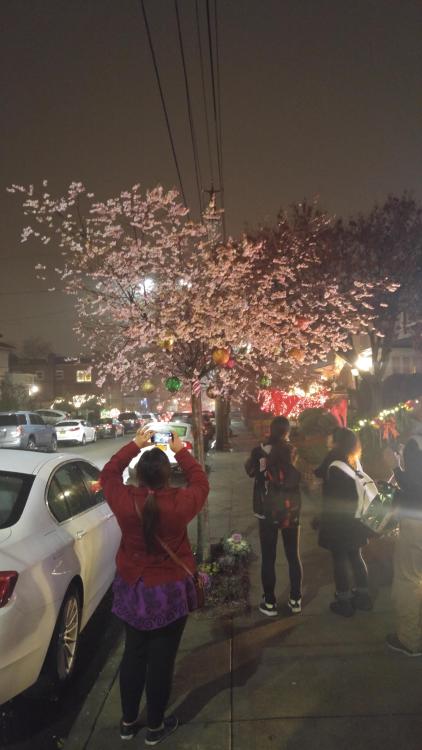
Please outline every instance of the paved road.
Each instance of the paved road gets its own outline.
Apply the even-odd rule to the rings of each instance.
[[[0,746],[12,750],[56,750],[61,747],[63,739],[67,736],[91,688],[108,657],[110,650],[121,632],[119,622],[110,613],[111,597],[109,593],[82,634],[78,664],[74,680],[68,690],[61,695],[54,694],[48,685],[40,683],[25,695],[0,708]],[[130,439],[129,435],[124,438],[99,440],[95,443],[79,446],[60,447],[60,452],[75,453],[91,460],[101,468],[110,456]]]

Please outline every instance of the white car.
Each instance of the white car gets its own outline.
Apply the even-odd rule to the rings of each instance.
[[[70,454],[46,454],[9,450],[0,452],[0,705],[11,699],[36,682],[41,672],[47,672],[58,686],[67,681],[73,672],[80,634],[110,586],[115,574],[115,556],[120,540],[120,531],[114,515],[104,499],[99,483],[99,469],[90,462]]]
[[[45,424],[50,424],[54,425],[58,422],[67,419],[69,415],[66,412],[57,410],[49,409],[39,409],[34,411],[41,416]]]
[[[97,430],[90,423],[82,419],[68,419],[58,422],[56,425],[57,442],[75,442],[84,445],[88,442],[95,442],[97,438]]]
[[[160,422],[154,422],[146,425],[154,434],[154,442],[149,446],[142,449],[132,460],[127,469],[125,469],[123,476],[125,483],[136,483],[136,472],[135,467],[140,457],[144,452],[149,450],[154,447],[158,447],[166,453],[168,457],[173,471],[178,471],[179,467],[174,454],[169,445],[169,432],[175,432],[178,434],[186,448],[192,453],[193,449],[193,440],[192,425],[186,423]]]

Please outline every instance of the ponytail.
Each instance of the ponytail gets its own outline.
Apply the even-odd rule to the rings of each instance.
[[[144,534],[145,543],[148,554],[152,554],[154,547],[155,533],[159,517],[159,511],[154,492],[149,491],[145,503],[143,510],[142,517],[143,534]]]

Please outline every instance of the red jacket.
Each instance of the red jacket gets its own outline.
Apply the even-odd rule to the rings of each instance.
[[[186,572],[172,560],[157,542],[154,554],[147,554],[141,523],[134,506],[135,499],[141,514],[149,491],[144,487],[125,486],[121,474],[140,450],[135,442],[131,441],[115,454],[103,468],[100,478],[105,497],[116,517],[122,532],[122,539],[116,557],[117,570],[122,578],[131,585],[141,578],[148,587],[186,578]],[[209,485],[206,475],[201,467],[185,448],[176,453],[176,458],[187,479],[188,486],[184,488],[174,488],[170,487],[158,490],[155,493],[160,512],[157,534],[193,572],[195,568],[195,563],[187,534],[187,525],[202,509],[209,492]]]

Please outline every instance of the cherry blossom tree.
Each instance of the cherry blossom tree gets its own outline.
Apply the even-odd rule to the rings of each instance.
[[[420,322],[422,314],[422,208],[408,192],[400,196],[389,196],[382,205],[377,205],[367,214],[361,214],[347,222],[339,222],[334,231],[334,240],[326,257],[337,278],[342,292],[347,295],[363,276],[372,286],[373,291],[371,304],[373,313],[373,321],[369,328],[369,341],[372,354],[372,369],[362,374],[365,384],[372,394],[372,410],[375,415],[381,409],[381,385],[398,332],[401,317]],[[417,335],[418,330],[416,325],[412,330]]]
[[[261,377],[281,368],[288,382],[295,382],[313,363],[325,359],[331,350],[346,348],[349,334],[367,325],[371,313],[366,307],[371,291],[358,279],[347,293],[340,293],[337,280],[321,260],[330,222],[328,217],[307,212],[306,206],[297,208],[290,214],[279,214],[277,226],[222,244],[208,238],[205,225],[191,221],[175,190],[166,192],[160,187],[142,193],[139,185],[101,202],[80,183],[72,183],[64,196],[52,197],[45,182],[40,196],[31,187],[11,186],[10,191],[21,194],[27,223],[22,232],[23,242],[31,237],[52,248],[52,262],[65,292],[74,296],[78,315],[77,331],[82,344],[96,362],[101,383],[110,376],[132,390],[142,389],[142,384],[159,374],[174,391],[182,384],[191,394],[196,456],[203,462],[201,384],[214,384],[222,394],[258,387]],[[202,548],[204,530],[198,527],[198,548]],[[46,267],[38,264],[39,276],[45,278]]]

